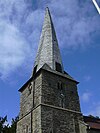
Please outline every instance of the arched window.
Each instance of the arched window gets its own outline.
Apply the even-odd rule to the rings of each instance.
[[[60,96],[60,105],[63,109],[65,106],[65,97],[63,93],[61,93]]]
[[[63,86],[61,82],[58,82],[58,89],[61,90],[62,90]]]
[[[30,95],[32,90],[32,81],[28,86],[28,95]]]
[[[60,107],[64,108],[65,106],[65,94],[63,85],[60,81],[58,84],[59,94],[60,104],[59,102],[60,106]]]

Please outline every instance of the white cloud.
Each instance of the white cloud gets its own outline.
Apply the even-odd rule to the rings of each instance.
[[[91,46],[93,42],[92,34],[94,37],[95,35],[95,31],[100,31],[99,23],[100,19],[100,17],[98,16],[93,15],[94,11],[95,12],[91,1],[87,2],[83,2],[81,7],[80,4],[79,5],[78,0],[76,1],[72,0],[70,1],[66,0],[68,1],[59,1],[58,4],[56,4],[52,2],[53,6],[53,12],[55,12],[54,17],[56,17],[55,20],[56,25],[58,32],[58,38],[61,45],[62,46],[65,48],[66,46],[67,50],[69,48],[73,49],[82,48],[86,48],[90,45]],[[90,8],[90,12],[89,10]],[[59,5],[61,6],[58,6]]]
[[[100,103],[96,108],[94,112],[93,113],[95,116],[99,116],[100,118]]]
[[[87,113],[94,116],[99,116],[100,118],[100,103],[96,102],[98,103],[95,103],[95,105],[93,105],[90,112]]]
[[[28,45],[28,42],[23,33],[20,29],[18,23],[20,22],[16,20],[16,23],[14,20],[14,22],[10,20],[12,18],[9,18],[15,16],[12,13],[13,6],[15,3],[15,1],[14,0],[9,1],[9,2],[5,0],[1,0],[0,3],[0,9],[4,12],[0,12],[0,76],[3,80],[4,77],[5,79],[7,75],[13,71],[23,63],[27,58],[30,52],[30,45]]]
[[[90,92],[84,92],[82,96],[81,97],[82,101],[85,102],[89,102],[92,95]]]
[[[17,0],[1,0],[0,3],[0,74],[2,78],[4,77],[9,73],[10,73],[23,64],[23,62],[27,62],[28,57],[29,58],[31,59],[31,54],[35,53],[39,40],[40,35],[41,27],[43,23],[44,9],[47,5],[50,7],[53,18],[54,24],[56,28],[58,38],[59,42],[59,45],[67,50],[70,48],[73,49],[83,48],[87,48],[89,44],[91,46],[93,41],[92,36],[94,36],[95,37],[100,29],[99,23],[100,21],[100,17],[96,16],[93,12],[95,11],[91,1],[79,4],[78,0],[77,1],[71,0],[72,1],[66,0],[58,0],[54,0],[50,1],[50,0],[45,1],[37,2],[37,9],[33,11],[32,7],[34,4],[32,5],[32,1]]]
[[[0,43],[0,73],[4,75],[5,75],[16,68],[17,67],[22,64],[25,59],[25,58],[29,52],[30,51],[30,47],[26,45],[27,43],[26,41],[21,35],[17,28],[12,25],[4,23],[0,23],[0,31],[2,30],[2,32],[0,32],[0,40],[1,40]]]
[[[93,45],[95,36],[97,35],[100,30],[100,28],[99,24],[100,18],[98,14],[96,14],[94,6],[91,0],[82,2],[78,0],[74,1],[75,0],[68,1],[70,0],[63,0],[63,3],[62,0],[51,0],[53,1],[49,1],[47,5],[50,7],[52,16],[53,18],[54,23],[57,33],[57,35],[60,47],[61,47],[67,50],[72,49],[70,50],[76,49],[74,50],[80,49],[87,48]],[[37,5],[40,7],[40,4]],[[44,2],[44,6],[45,8],[45,4]]]
[[[84,77],[84,80],[87,82],[91,80],[91,76],[88,75]]]

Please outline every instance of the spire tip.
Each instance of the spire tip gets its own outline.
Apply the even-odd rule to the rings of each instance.
[[[45,9],[48,10],[49,10],[49,7],[47,5]]]

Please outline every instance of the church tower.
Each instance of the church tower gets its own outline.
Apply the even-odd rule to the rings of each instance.
[[[40,40],[37,55],[34,64],[34,66],[31,78],[19,89],[20,94],[21,92],[20,103],[20,111],[19,120],[17,124],[17,133],[85,133],[85,126],[80,108],[79,98],[77,90],[77,86],[78,82],[72,78],[69,74],[65,72],[63,66],[57,39],[54,27],[50,13],[49,9],[47,7],[46,10],[45,17]]]

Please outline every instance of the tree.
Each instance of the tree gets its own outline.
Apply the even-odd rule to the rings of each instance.
[[[16,119],[12,118],[12,120],[10,128],[10,133],[16,133],[17,122],[19,118],[18,116],[16,117],[14,118]]]
[[[7,116],[3,117],[5,118],[1,117],[0,118],[0,133],[3,133],[3,131],[5,127],[5,122],[7,122]]]
[[[12,118],[11,125],[10,127],[8,123],[7,125],[7,116],[4,117],[0,117],[0,133],[16,133],[16,130],[17,122],[19,118],[18,116],[16,117],[14,118],[16,119]]]

